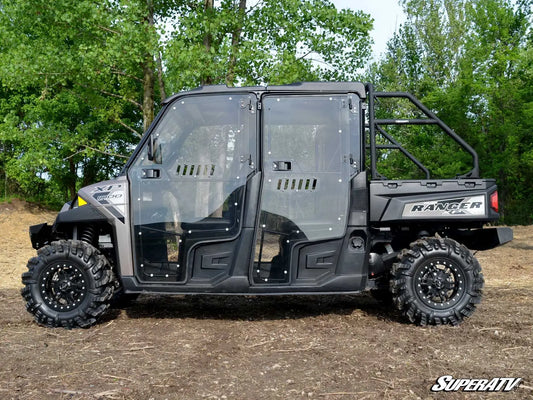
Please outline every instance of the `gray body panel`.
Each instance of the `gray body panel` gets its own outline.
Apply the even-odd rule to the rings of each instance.
[[[133,253],[131,235],[129,197],[129,184],[126,176],[119,176],[116,179],[102,182],[82,188],[78,193],[80,197],[92,205],[107,218],[109,222],[114,228],[116,244],[117,265],[121,276],[129,276],[133,275]]]

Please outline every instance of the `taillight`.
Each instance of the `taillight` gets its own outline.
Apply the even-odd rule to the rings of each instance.
[[[499,207],[498,194],[497,190],[490,195],[490,203],[491,207],[495,212],[499,212]]]

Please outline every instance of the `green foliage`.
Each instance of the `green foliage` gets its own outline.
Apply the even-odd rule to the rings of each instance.
[[[80,186],[104,179],[118,172],[140,136],[142,121],[139,117],[141,109],[142,71],[141,63],[146,53],[153,50],[156,31],[150,31],[146,24],[140,24],[143,2],[128,2],[127,6],[116,2],[101,2],[61,0],[55,1],[3,1],[0,13],[0,35],[3,39],[0,49],[0,81],[2,85],[0,104],[4,118],[0,122],[0,143],[9,149],[1,165],[11,179],[16,180],[20,192],[28,197],[49,198],[51,187],[59,201],[72,197]]]
[[[3,0],[0,8],[0,174],[11,190],[26,197],[58,204],[69,198],[82,186],[108,178],[119,171],[158,109],[160,99],[166,97],[165,82],[174,91],[209,83],[245,84],[268,83],[289,83],[301,80],[332,79],[351,79],[370,54],[369,31],[372,25],[370,17],[359,12],[337,9],[327,0],[259,2],[247,6],[246,1],[224,0],[215,4],[210,0],[106,0],[99,2],[88,0]],[[321,64],[312,63],[317,58]]]
[[[368,15],[350,10],[338,10],[327,0],[304,0],[258,1],[254,6],[241,7],[246,4],[226,0],[211,8],[204,7],[204,1],[194,1],[186,3],[179,9],[180,18],[174,22],[174,31],[166,49],[168,80],[175,91],[198,86],[202,84],[225,83],[229,85],[283,84],[298,81],[329,80],[354,80],[357,69],[363,67],[370,54],[370,38],[368,33],[372,27],[372,20]]]
[[[389,43],[386,56],[369,69],[368,76],[383,90],[406,90],[412,92],[432,109],[437,111],[437,115],[473,146],[479,155],[482,176],[496,178],[499,186],[501,208],[504,223],[533,223],[533,165],[531,161],[533,149],[532,111],[533,93],[532,31],[531,26],[533,14],[530,0],[513,3],[506,0],[403,0],[408,19]],[[436,174],[452,174],[467,167],[472,160],[442,144],[422,156],[422,161],[430,165],[437,157],[448,167],[437,169]],[[394,165],[383,168],[389,173]]]

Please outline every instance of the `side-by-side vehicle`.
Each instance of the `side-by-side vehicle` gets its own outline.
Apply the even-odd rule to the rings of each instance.
[[[89,327],[104,313],[115,296],[143,293],[174,294],[264,295],[299,294],[346,294],[364,291],[389,292],[394,303],[409,320],[418,324],[457,324],[470,315],[481,298],[484,281],[479,264],[471,250],[488,249],[513,239],[509,228],[488,228],[483,226],[499,218],[496,181],[480,178],[476,151],[412,95],[402,92],[375,92],[371,84],[339,83],[306,83],[284,86],[230,88],[223,86],[204,87],[170,97],[117,178],[82,188],[73,201],[65,204],[52,227],[44,223],[30,228],[31,241],[38,255],[30,260],[23,276],[23,296],[36,321],[46,326]],[[428,125],[436,127],[472,158],[472,170],[450,179],[433,179],[428,168],[388,132],[391,127],[418,127]],[[378,171],[381,151],[398,151],[424,175],[421,179],[386,180]],[[421,113],[417,119],[378,119],[377,101],[402,98]]]

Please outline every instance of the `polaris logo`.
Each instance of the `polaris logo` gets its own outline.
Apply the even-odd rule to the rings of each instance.
[[[438,378],[435,383],[431,388],[431,392],[438,392],[442,391],[447,392],[455,392],[459,391],[468,392],[509,392],[514,389],[517,388],[522,380],[521,378],[494,378],[490,380],[488,379],[455,379],[449,375],[445,375]]]
[[[446,217],[451,215],[456,216],[460,216],[485,215],[485,198],[482,194],[478,196],[457,198],[453,199],[433,200],[422,202],[409,203],[404,206],[403,217]]]

